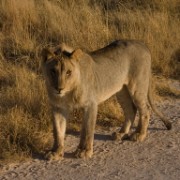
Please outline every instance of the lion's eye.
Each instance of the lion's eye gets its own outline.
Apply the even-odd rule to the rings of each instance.
[[[71,76],[71,72],[72,74],[71,70],[68,70],[66,73],[67,76]]]

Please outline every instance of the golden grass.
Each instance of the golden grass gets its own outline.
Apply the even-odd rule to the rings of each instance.
[[[180,23],[180,2],[177,0],[136,0],[132,1],[106,0],[99,1],[91,0],[68,0],[64,1],[56,0],[1,0],[0,3],[0,145],[0,159],[10,159],[30,156],[34,152],[40,152],[45,149],[49,143],[51,138],[51,115],[47,100],[47,97],[39,65],[40,63],[40,52],[43,46],[50,45],[55,45],[64,42],[74,47],[79,47],[87,51],[94,50],[103,46],[116,39],[136,39],[141,40],[148,45],[152,53],[152,68],[155,73],[171,77],[179,78],[180,74],[180,35],[179,31]],[[111,99],[100,106],[98,117],[98,121],[99,125],[109,126],[118,125],[123,119],[122,113],[119,109],[115,100]],[[77,125],[80,121],[78,115],[69,122],[69,128],[78,129]]]
[[[153,78],[155,82],[154,81],[155,87],[155,94],[161,98],[161,97],[170,98],[174,98],[179,99],[180,97],[180,90],[176,83],[175,84],[173,80],[170,81],[166,78],[156,76]]]
[[[32,151],[36,152],[43,148],[45,143],[49,139],[45,136],[50,132],[49,124],[51,117],[49,113],[49,109],[47,103],[47,99],[46,95],[43,81],[36,75],[30,71],[26,67],[14,66],[13,64],[7,63],[2,62],[0,68],[4,72],[0,74],[0,84],[1,82],[0,97],[1,101],[0,102],[0,140],[1,145],[0,148],[0,158],[6,158],[10,155],[19,154],[17,155],[21,156],[23,152],[23,154],[28,154],[32,153]]]

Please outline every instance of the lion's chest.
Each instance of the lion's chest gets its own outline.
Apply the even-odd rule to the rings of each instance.
[[[81,108],[81,107],[83,103],[81,102],[81,98],[77,98],[74,96],[72,96],[71,94],[63,97],[53,96],[49,97],[50,103],[51,105],[61,109],[66,109],[64,110],[73,111],[71,110],[76,109]]]

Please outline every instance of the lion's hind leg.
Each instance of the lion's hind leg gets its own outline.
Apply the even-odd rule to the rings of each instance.
[[[136,106],[134,104],[130,95],[126,86],[122,86],[124,87],[116,94],[117,98],[117,99],[123,110],[125,118],[125,120],[122,127],[119,132],[115,132],[112,134],[112,138],[115,140],[121,140],[125,139],[129,137],[128,134],[131,127],[134,122],[137,110]]]
[[[148,99],[143,96],[142,97],[143,93],[135,93],[134,97],[133,95],[134,101],[134,102],[139,112],[139,116],[140,116],[138,125],[136,131],[132,134],[130,139],[134,141],[137,141],[142,142],[145,138],[147,135],[147,130],[149,123],[150,116],[149,111],[147,100]]]

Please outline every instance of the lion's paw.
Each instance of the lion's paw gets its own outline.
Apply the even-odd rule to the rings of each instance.
[[[78,158],[88,159],[92,157],[93,153],[93,151],[91,150],[87,150],[77,149],[75,152],[75,157]]]
[[[112,135],[112,140],[119,140],[117,141],[122,140],[129,139],[129,138],[128,134],[124,133],[117,132],[113,132]]]
[[[45,155],[45,159],[50,160],[48,161],[55,160],[61,160],[63,158],[64,154],[65,153],[61,150],[62,151],[59,150],[57,151],[48,151]]]
[[[144,141],[144,140],[146,137],[146,133],[135,133],[137,132],[133,133],[130,137],[130,140],[140,142]]]

